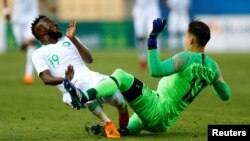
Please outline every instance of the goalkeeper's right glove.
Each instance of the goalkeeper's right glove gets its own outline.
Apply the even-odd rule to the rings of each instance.
[[[153,23],[153,28],[149,36],[149,38],[157,38],[157,37],[164,29],[166,25],[166,19],[165,19],[158,18],[154,20]]]

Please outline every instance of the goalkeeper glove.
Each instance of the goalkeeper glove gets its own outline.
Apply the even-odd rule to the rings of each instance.
[[[166,25],[166,19],[165,19],[158,18],[154,20],[153,23],[153,29],[149,35],[148,42],[148,48],[149,50],[154,49],[158,48],[157,47],[157,41],[156,39],[159,34],[163,31]]]
[[[164,19],[158,18],[154,20],[153,23],[153,29],[150,34],[149,37],[150,38],[157,38],[157,37],[164,29],[166,25],[166,19]]]

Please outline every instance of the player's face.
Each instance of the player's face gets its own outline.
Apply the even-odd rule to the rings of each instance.
[[[48,35],[50,38],[57,39],[62,37],[62,32],[60,30],[59,26],[53,21],[48,18],[46,18],[43,20],[45,24],[45,26],[47,30]]]

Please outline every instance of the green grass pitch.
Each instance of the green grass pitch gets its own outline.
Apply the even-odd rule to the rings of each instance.
[[[49,86],[45,86],[39,78],[35,75],[35,83],[31,86],[27,86],[23,85],[22,80],[24,70],[25,54],[20,52],[12,52],[5,54],[0,54],[0,141],[73,141],[110,140],[103,137],[97,137],[89,134],[83,129],[89,125],[100,121],[87,110],[74,110],[62,103],[62,95],[55,87]],[[181,115],[174,126],[165,134],[155,134],[144,132],[136,136],[124,137],[118,140],[133,141],[143,140],[152,141],[160,141],[164,140],[173,141],[203,141],[207,140],[207,128],[208,124],[250,124],[250,79],[249,75],[250,69],[250,54],[222,54],[218,53],[216,54],[210,54],[219,64],[223,73],[224,78],[228,83],[231,88],[232,94],[232,99],[228,102],[223,102],[212,92],[211,88],[206,88],[197,98]],[[152,89],[156,88],[159,79],[150,77],[148,71],[141,71],[138,67],[137,53],[133,50],[102,51],[94,50],[92,52],[95,60],[93,64],[89,65],[90,68],[104,74],[111,74],[114,69],[121,68],[133,74],[138,78],[149,85]],[[104,109],[117,126],[117,113],[116,109],[104,103]],[[170,54],[163,53],[161,58],[164,58]],[[133,110],[129,109],[131,114]]]

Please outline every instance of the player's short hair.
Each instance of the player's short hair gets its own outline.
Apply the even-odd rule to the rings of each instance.
[[[31,25],[31,29],[32,33],[35,37],[37,39],[39,39],[35,32],[35,28],[38,23],[39,23],[41,19],[46,18],[47,17],[43,15],[40,15],[39,17],[35,19]]]
[[[208,25],[205,24],[205,23],[198,20],[193,20],[195,21],[192,21],[189,23],[188,32],[194,35],[195,36],[196,36],[198,44],[202,46],[205,46],[210,39],[210,30],[208,26]]]

